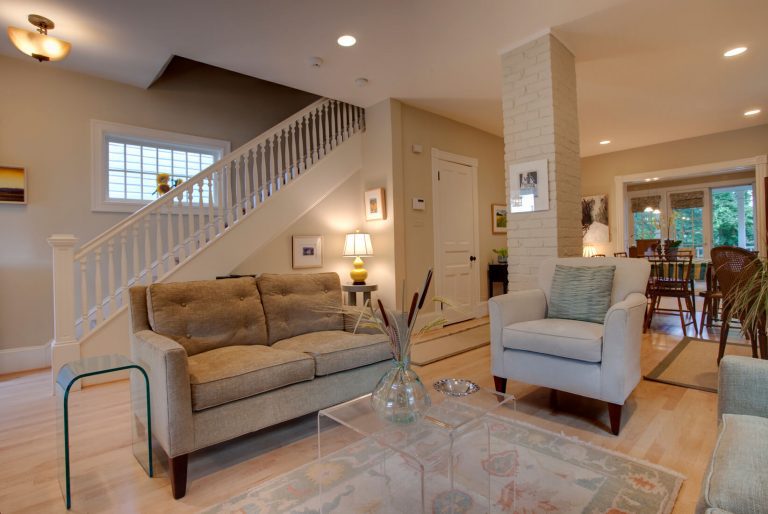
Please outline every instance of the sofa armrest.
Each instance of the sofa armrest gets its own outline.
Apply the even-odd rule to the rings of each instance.
[[[607,311],[604,323],[602,356],[601,363],[601,395],[603,400],[621,405],[639,382],[641,377],[640,357],[643,323],[647,302],[645,295],[638,293],[631,293],[622,301],[615,304]]]
[[[718,423],[722,418],[722,414],[740,414],[764,417],[768,417],[768,361],[758,360],[753,358],[736,356],[725,356],[721,362],[719,372]]]
[[[506,377],[503,366],[503,328],[509,324],[546,318],[547,303],[544,291],[540,289],[532,289],[512,292],[491,298],[488,302],[490,321],[490,339],[492,372],[494,376]]]
[[[194,450],[194,433],[192,420],[191,393],[186,350],[179,344],[171,339],[149,330],[143,330],[131,334],[131,351],[133,359],[145,369],[149,378],[152,415],[152,432],[170,457],[186,454]]]

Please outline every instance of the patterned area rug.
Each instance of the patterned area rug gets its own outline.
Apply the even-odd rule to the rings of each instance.
[[[656,367],[644,377],[645,379],[677,386],[718,393],[718,369],[717,358],[719,347],[718,341],[684,337]],[[750,344],[732,343],[727,343],[725,355],[734,355],[751,356],[751,348]]]
[[[467,436],[455,455],[454,494],[450,493],[446,461],[431,463],[423,481],[415,463],[379,445],[369,438],[353,444],[325,458],[268,481],[249,491],[203,511],[207,514],[231,513],[254,514],[369,514],[430,512],[436,514],[451,513],[578,513],[603,514],[644,513],[665,514],[670,512],[685,477],[670,470],[526,424],[489,416],[486,437]]]

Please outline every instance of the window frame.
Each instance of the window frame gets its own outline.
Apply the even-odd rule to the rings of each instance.
[[[138,200],[110,199],[108,195],[108,137],[113,137],[139,144],[144,144],[149,146],[166,145],[173,146],[180,150],[214,152],[219,155],[213,161],[217,162],[230,153],[230,141],[203,137],[98,120],[91,120],[91,147],[92,152],[91,173],[91,211],[96,212],[120,212],[129,213],[134,212],[151,202]]]

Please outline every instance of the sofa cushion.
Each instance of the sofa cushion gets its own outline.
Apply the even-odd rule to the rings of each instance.
[[[387,337],[382,334],[354,334],[342,331],[323,331],[304,334],[276,342],[272,348],[302,352],[311,356],[315,362],[315,373],[317,377],[364,366],[393,358],[391,352]]]
[[[261,298],[254,278],[245,277],[234,279],[151,284],[147,289],[147,307],[149,323],[153,331],[170,338],[182,345],[190,356],[224,346],[237,345],[267,345],[267,334]]]
[[[504,327],[502,344],[506,348],[533,352],[589,362],[601,362],[603,325],[576,320],[562,319],[541,319],[512,324]]]
[[[299,382],[314,379],[314,360],[304,353],[277,349],[261,345],[249,345],[247,346],[227,346],[194,355],[188,358],[192,403],[192,411],[198,411],[244,398]]]
[[[257,278],[257,283],[264,307],[268,332],[268,340],[270,345],[277,341],[310,332],[345,329],[342,311],[340,279],[336,273],[319,273],[315,274],[264,274]]]
[[[765,485],[765,471],[768,460],[768,419],[749,415],[723,414],[718,437],[709,468],[702,485],[702,497],[707,507],[716,508],[737,513],[762,514],[768,513],[768,489]]]
[[[548,302],[548,318],[555,318],[577,320],[595,323],[603,323],[607,312],[611,304],[611,295],[614,276],[615,266],[604,266],[588,267],[568,266],[556,264]]]

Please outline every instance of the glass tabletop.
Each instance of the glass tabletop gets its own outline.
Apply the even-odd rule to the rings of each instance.
[[[63,390],[76,378],[86,375],[91,375],[137,367],[137,365],[126,356],[119,354],[113,354],[85,358],[75,361],[70,362],[61,367],[57,376],[56,381]]]

